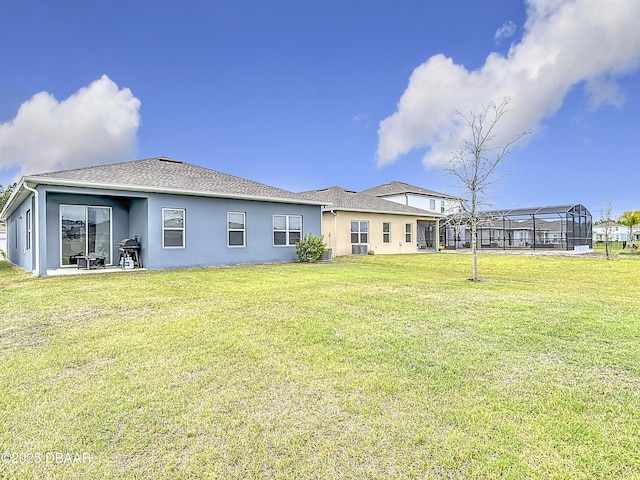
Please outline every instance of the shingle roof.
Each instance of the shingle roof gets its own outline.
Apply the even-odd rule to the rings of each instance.
[[[324,210],[344,210],[381,213],[436,217],[440,215],[414,207],[404,205],[360,192],[349,191],[341,187],[334,186],[329,188],[304,192],[299,195],[324,202],[332,205]]]
[[[303,200],[300,196],[292,192],[176,160],[163,157],[157,157],[140,160],[33,175],[28,178],[47,183],[56,183],[56,181],[71,181],[108,186],[121,186],[131,190],[138,188],[151,189],[185,191],[194,193],[241,196],[264,199]]]
[[[370,195],[378,197],[407,193],[411,193],[430,196],[448,198],[454,198],[450,195],[423,188],[397,181],[392,181],[392,182],[375,187],[370,188],[361,192]]]

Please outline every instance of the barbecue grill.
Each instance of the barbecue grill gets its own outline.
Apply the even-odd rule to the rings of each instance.
[[[142,267],[139,257],[140,247],[137,237],[132,238],[134,239],[127,238],[120,241],[118,245],[118,249],[120,253],[119,262],[117,263],[121,266],[124,266],[126,261],[128,260],[132,261],[134,267]]]

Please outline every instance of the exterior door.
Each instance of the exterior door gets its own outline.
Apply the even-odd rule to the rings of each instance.
[[[60,249],[61,255],[60,266],[69,266],[77,263],[74,257],[78,255],[87,255],[93,253],[105,256],[105,264],[112,264],[111,207],[94,207],[71,205],[61,205],[60,210]]]

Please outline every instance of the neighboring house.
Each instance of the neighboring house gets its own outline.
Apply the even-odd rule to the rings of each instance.
[[[608,240],[611,242],[615,242],[628,241],[628,227],[612,221],[605,222],[598,222],[593,224],[593,242],[604,242],[606,239],[607,231],[608,229]]]
[[[609,241],[616,242],[629,241],[629,227],[613,221],[609,221],[605,222],[598,222],[593,225],[593,242],[604,242],[606,239],[606,230],[608,230]],[[640,241],[640,225],[633,227],[631,241]]]
[[[440,214],[430,213],[414,207],[403,205],[363,193],[352,192],[337,186],[325,189],[311,191],[300,193],[306,197],[322,201],[325,205],[323,209],[323,229],[324,239],[334,256],[365,254],[372,250],[377,254],[415,253],[421,250],[438,248],[437,238]]]
[[[289,261],[296,260],[295,242],[306,233],[321,234],[322,202],[309,199],[291,192],[168,158],[160,157],[23,177],[0,215],[0,219],[6,221],[8,238],[6,252],[10,262],[43,277],[51,269],[74,267],[74,256],[94,253],[104,255],[106,265],[118,265],[118,242],[137,237],[140,243],[140,259],[143,266],[150,269]]]
[[[455,213],[459,210],[459,199],[450,195],[426,189],[401,182],[393,181],[392,182],[365,190],[359,193],[367,194],[405,205],[415,207],[433,213],[448,215]]]
[[[6,226],[2,224],[0,224],[0,250],[6,252]],[[0,260],[4,259],[3,258],[1,254],[0,255]]]

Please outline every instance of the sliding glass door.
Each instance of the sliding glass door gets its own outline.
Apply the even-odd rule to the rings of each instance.
[[[62,205],[60,209],[61,227],[60,237],[61,247],[61,266],[77,265],[76,256],[94,253],[105,256],[105,264],[111,264],[112,241],[111,228],[111,207],[98,207]]]

